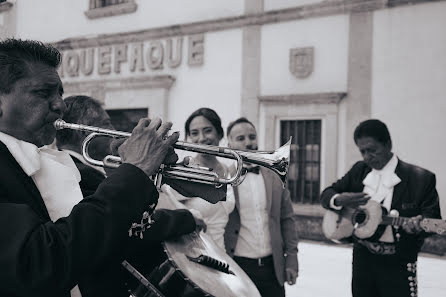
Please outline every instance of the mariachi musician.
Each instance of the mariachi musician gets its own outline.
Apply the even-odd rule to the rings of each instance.
[[[369,199],[381,204],[387,211],[397,210],[401,216],[413,218],[399,229],[388,225],[382,235],[376,240],[366,240],[354,238],[352,285],[352,292],[354,297],[376,297],[417,296],[417,287],[416,270],[417,255],[420,250],[426,235],[420,227],[420,218],[440,218],[439,198],[436,189],[436,180],[434,174],[420,167],[399,160],[392,150],[392,144],[389,132],[386,125],[379,120],[371,119],[360,123],[354,131],[354,140],[364,160],[358,162],[348,171],[346,175],[324,190],[321,195],[321,202],[323,207],[334,210],[340,210],[345,207],[354,208],[367,203]]]
[[[157,189],[149,177],[159,170],[161,163],[176,163],[177,157],[171,148],[178,139],[178,133],[167,136],[171,123],[164,123],[159,119],[142,119],[131,135],[120,147],[119,154],[124,163],[102,182],[94,194],[84,200],[79,185],[80,175],[69,156],[65,153],[44,147],[53,142],[56,132],[53,122],[62,115],[66,108],[62,99],[63,89],[57,70],[62,56],[54,47],[36,41],[13,39],[0,40],[0,258],[0,296],[10,297],[73,296],[119,296],[119,291],[109,292],[113,284],[107,277],[108,268],[120,264],[126,256],[126,252],[135,245],[150,245],[152,240],[165,232],[174,235],[193,231],[197,225],[193,216],[189,211],[181,210],[181,223],[172,228],[171,212],[165,211],[164,225],[160,223],[152,228],[147,216],[158,197]],[[128,296],[127,291],[121,296]]]

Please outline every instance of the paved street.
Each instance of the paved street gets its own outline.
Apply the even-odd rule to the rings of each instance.
[[[336,246],[307,241],[303,241],[299,243],[299,253],[300,275],[295,286],[286,286],[286,297],[347,297],[351,296],[350,288],[352,252],[350,246]],[[425,254],[420,254],[418,262],[418,275],[419,297],[437,297],[446,296],[446,257],[438,257]]]

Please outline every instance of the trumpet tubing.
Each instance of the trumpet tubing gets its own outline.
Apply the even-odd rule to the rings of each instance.
[[[177,141],[173,146],[176,149],[211,155],[236,160],[237,163],[236,172],[232,178],[222,178],[208,168],[199,168],[180,165],[162,165],[157,176],[159,180],[161,175],[170,178],[202,183],[213,184],[216,186],[220,186],[224,184],[238,185],[244,180],[243,167],[243,162],[250,163],[265,167],[275,172],[281,179],[283,186],[285,186],[289,162],[291,138],[288,142],[275,151],[253,151],[235,150],[223,147],[190,143],[181,141]],[[67,123],[59,118],[54,122],[54,126],[57,130],[64,129],[68,129],[91,132],[84,140],[82,146],[82,154],[86,162],[98,166],[116,168],[122,163],[119,157],[110,155],[105,157],[104,160],[98,160],[91,158],[88,152],[88,147],[92,139],[98,136],[105,136],[118,138],[129,137],[131,133],[78,124]]]

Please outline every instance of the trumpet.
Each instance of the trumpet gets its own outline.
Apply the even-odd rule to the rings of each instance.
[[[155,184],[160,187],[162,177],[214,185],[216,187],[229,184],[233,186],[237,186],[244,180],[245,174],[243,167],[243,163],[251,163],[265,167],[273,171],[280,177],[283,187],[285,187],[289,161],[291,138],[288,142],[274,151],[252,151],[236,150],[223,147],[190,143],[181,141],[177,141],[173,146],[176,149],[205,154],[236,160],[237,165],[235,174],[229,178],[221,177],[210,168],[186,164],[166,165],[162,164],[155,177]],[[91,132],[84,140],[82,146],[82,155],[86,162],[92,165],[113,168],[117,168],[122,162],[119,156],[107,155],[103,160],[97,160],[91,157],[88,152],[89,143],[96,137],[103,136],[118,138],[125,138],[130,137],[131,133],[78,124],[67,123],[59,118],[54,122],[54,126],[57,130],[64,129],[69,129],[81,131]]]

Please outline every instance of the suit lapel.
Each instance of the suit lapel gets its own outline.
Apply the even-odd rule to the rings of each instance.
[[[401,209],[401,205],[404,193],[404,192],[407,188],[407,179],[406,172],[404,169],[404,165],[402,161],[398,159],[398,164],[395,170],[396,175],[401,179],[401,182],[394,187],[394,190],[392,200],[391,209]]]
[[[233,190],[235,202],[235,206],[238,211],[240,211],[240,209],[239,194],[238,187],[234,185]],[[229,172],[234,172],[236,171],[236,167],[233,165],[232,164],[229,168]]]
[[[18,201],[13,202],[23,202],[31,206],[42,218],[49,219],[49,215],[43,200],[32,178],[27,175],[11,154],[5,145],[0,141],[0,164],[2,164],[0,171],[5,184],[13,195]]]
[[[267,210],[269,214],[271,210],[271,209],[273,193],[272,192],[273,187],[272,183],[273,181],[273,177],[271,176],[270,175],[269,169],[263,168],[265,167],[260,167],[260,171],[263,177],[265,186],[265,191],[267,206]]]

